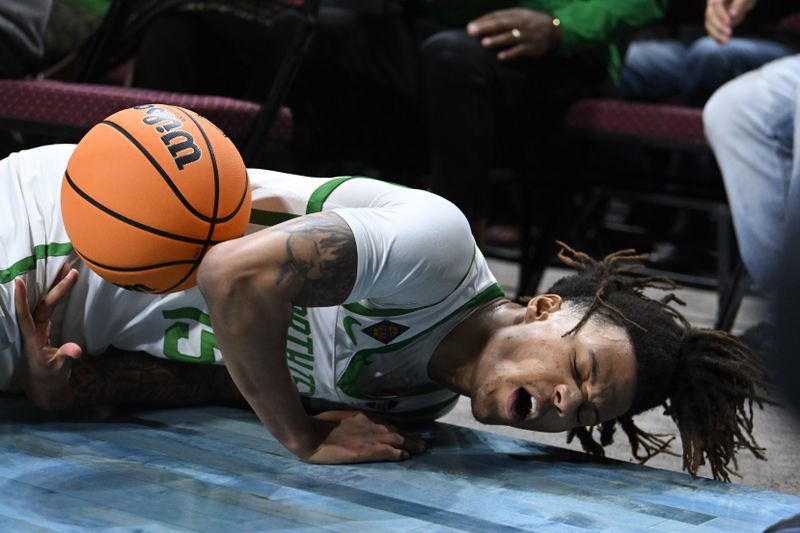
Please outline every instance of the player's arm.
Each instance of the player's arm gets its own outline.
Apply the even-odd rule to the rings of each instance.
[[[118,405],[134,407],[169,407],[206,404],[244,405],[244,401],[231,380],[225,367],[175,362],[149,356],[145,354],[110,349],[100,357],[82,357],[82,350],[75,342],[53,347],[49,341],[50,319],[53,311],[77,282],[78,272],[65,264],[51,288],[32,310],[29,305],[26,286],[21,277],[15,280],[15,307],[22,340],[23,360],[22,373],[23,387],[28,398],[37,406],[48,411],[62,411],[80,407],[103,405]]]
[[[314,417],[306,414],[286,363],[287,334],[293,306],[329,306],[344,303],[355,283],[358,262],[355,240],[348,224],[333,212],[305,216],[247,236],[217,245],[205,257],[198,272],[198,284],[207,301],[215,335],[232,378],[245,398],[264,424],[279,441],[300,458],[309,462],[334,463],[401,459],[424,448],[420,441],[404,437],[392,427],[374,422],[361,413],[328,413]]]
[[[100,356],[84,358],[73,363],[69,383],[71,404],[61,408],[106,405],[147,408],[181,407],[199,405],[224,405],[245,407],[246,403],[236,388],[224,366],[178,362],[151,356],[142,352],[128,352],[112,348]]]
[[[133,407],[171,407],[212,403],[244,406],[244,401],[223,366],[182,363],[151,357],[142,353],[125,352],[112,348],[100,357],[82,357],[83,352],[77,344],[69,342],[59,346],[50,346],[50,317],[58,303],[67,295],[78,280],[78,272],[65,264],[52,286],[31,311],[28,301],[27,288],[22,278],[17,278],[14,296],[24,355],[22,370],[23,387],[27,396],[36,406],[49,411],[62,411],[74,408],[101,405],[121,405]]]

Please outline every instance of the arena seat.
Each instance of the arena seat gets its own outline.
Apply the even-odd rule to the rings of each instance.
[[[703,129],[701,109],[678,105],[645,103],[610,99],[597,98],[580,100],[571,106],[565,118],[565,127],[574,133],[590,137],[599,137],[618,136],[627,141],[669,148],[706,150],[708,146]]]
[[[541,229],[538,238],[531,237],[530,221],[524,221],[520,265],[519,294],[526,294],[535,289],[547,264],[555,249],[552,243],[555,238],[566,239],[577,234],[590,221],[596,224],[597,207],[612,198],[640,201],[649,204],[706,211],[711,213],[716,225],[717,255],[716,276],[710,279],[678,272],[647,270],[648,275],[668,275],[683,285],[714,287],[719,293],[717,328],[730,330],[749,281],[744,268],[734,267],[739,261],[724,189],[720,180],[668,180],[662,175],[621,176],[599,172],[587,165],[585,158],[573,156],[569,162],[568,179],[559,179],[559,183],[579,183],[568,192],[575,208],[565,219]],[[676,151],[712,155],[704,135],[701,109],[665,103],[646,103],[604,98],[587,98],[576,102],[569,109],[563,121],[563,133],[572,151],[600,142],[650,151],[662,158],[670,158]]]
[[[299,24],[288,51],[268,92],[260,103],[211,95],[200,95],[139,89],[105,83],[105,76],[131,57],[142,28],[158,14],[169,9],[191,8],[195,4],[186,0],[150,0],[139,2],[113,0],[103,23],[82,48],[81,61],[74,81],[46,79],[0,80],[0,129],[46,135],[46,142],[74,140],[96,123],[117,110],[137,104],[156,102],[187,107],[205,116],[217,124],[235,141],[242,151],[246,162],[255,162],[268,142],[287,142],[292,137],[292,112],[282,105],[302,59],[310,44],[315,29],[319,0],[271,0],[258,3],[265,17],[273,17],[287,9],[302,10],[304,23]],[[248,4],[249,0],[239,0],[234,4]],[[231,4],[220,0],[219,4]]]
[[[247,139],[261,107],[258,103],[218,96],[186,94],[108,85],[79,83],[44,79],[40,80],[0,80],[0,124],[9,129],[18,129],[53,135],[78,136],[109,115],[121,109],[146,102],[159,102],[188,108],[208,118],[234,139]],[[269,133],[269,138],[286,141],[292,136],[292,111],[286,107],[280,107]]]

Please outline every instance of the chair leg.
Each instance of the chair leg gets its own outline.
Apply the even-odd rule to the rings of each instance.
[[[734,325],[735,319],[742,301],[749,287],[751,281],[743,262],[739,259],[736,264],[730,283],[722,289],[719,298],[719,305],[715,329],[729,332]]]
[[[574,224],[574,211],[569,208],[565,208],[541,219],[537,225],[527,212],[522,224],[523,236],[521,241],[520,272],[518,283],[518,296],[524,296],[535,295],[545,271],[558,252],[557,240],[569,241],[575,229]],[[555,203],[560,206],[578,206],[577,193],[563,195],[561,200]],[[531,235],[531,230],[536,224],[540,229],[540,234],[534,239]],[[587,209],[593,209],[596,204],[591,202]]]

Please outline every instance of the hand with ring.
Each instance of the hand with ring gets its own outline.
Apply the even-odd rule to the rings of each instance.
[[[481,44],[487,48],[499,48],[497,59],[504,61],[524,57],[540,57],[551,51],[557,41],[552,16],[546,13],[524,8],[513,8],[490,12],[472,21],[467,26],[467,31],[470,35],[481,38]]]

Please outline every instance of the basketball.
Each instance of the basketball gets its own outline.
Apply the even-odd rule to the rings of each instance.
[[[197,268],[205,254],[214,244],[243,235],[249,221],[251,197],[246,168],[236,147],[214,124],[193,112],[179,107],[159,104],[147,104],[119,111],[93,127],[80,141],[68,162],[61,189],[61,206],[64,223],[75,252],[101,277],[123,288],[146,293],[165,293],[187,289],[195,284]]]

